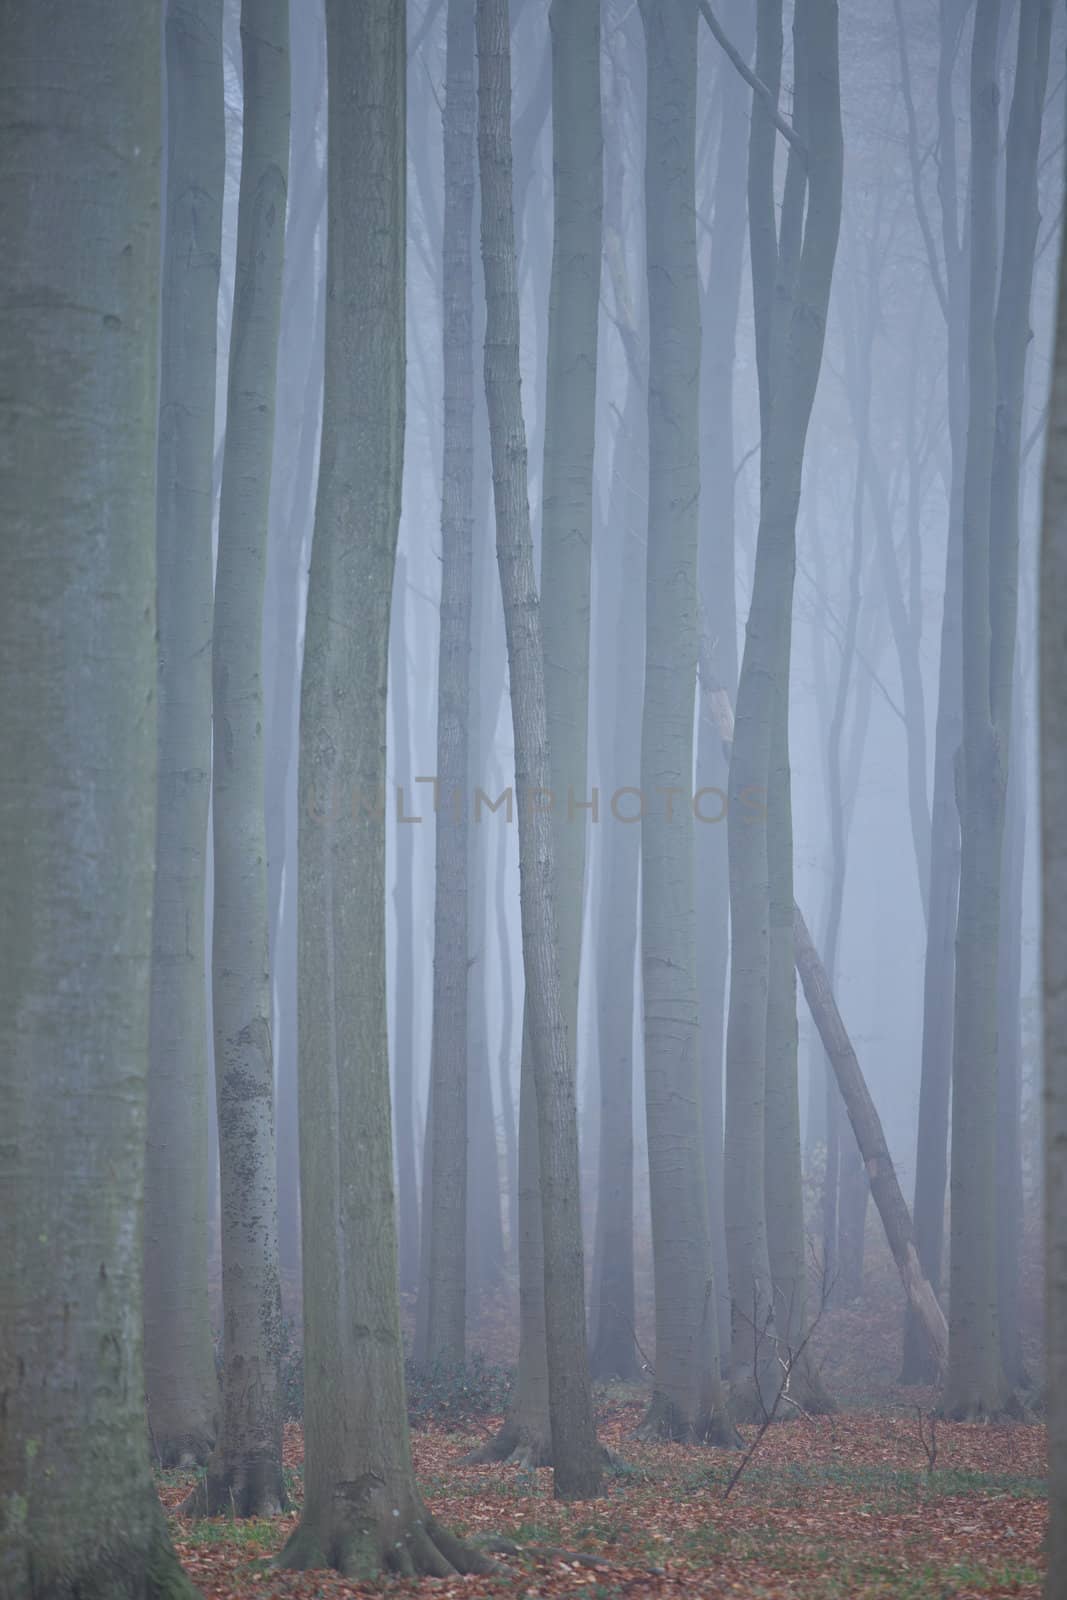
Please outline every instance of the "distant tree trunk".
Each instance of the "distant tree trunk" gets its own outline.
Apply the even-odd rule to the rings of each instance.
[[[154,1453],[161,1466],[190,1466],[204,1463],[214,1442],[219,1399],[208,1300],[208,1153],[205,893],[211,757],[212,495],[215,414],[217,314],[225,153],[221,0],[171,1],[166,18],[167,119],[157,502],[159,673],[159,779],[150,1017],[150,1057],[145,1185],[144,1336],[146,1401]]]
[[[498,1066],[500,1108],[505,1154],[505,1190],[509,1255],[516,1255],[519,1228],[518,1209],[518,1127],[513,1084],[514,1080],[515,1014],[511,943],[508,914],[507,875],[507,832],[501,827],[498,831],[498,850],[496,870],[495,917],[501,972],[501,1034]]]
[[[735,495],[734,372],[745,248],[747,205],[744,164],[737,157],[747,137],[750,92],[730,62],[723,60],[721,67],[722,116],[713,197],[714,228],[703,309],[704,343],[702,366],[702,485],[706,485],[698,562],[698,576],[709,649],[721,682],[733,696],[738,674],[735,560]],[[709,791],[695,833],[698,981],[702,1004],[700,1038],[704,1148],[720,1351],[729,1352],[731,1334],[723,1201],[723,1079],[729,939],[729,884],[725,796],[728,783],[728,759],[713,721],[703,712],[697,730],[696,791]],[[735,4],[721,13],[731,40],[746,61],[751,57],[755,21],[747,4]]]
[[[1045,464],[1039,593],[1043,1000],[1044,1008],[1044,1206],[1046,1290],[1047,1414],[1049,1453],[1049,1514],[1045,1600],[1062,1600],[1067,1591],[1067,982],[1067,631],[1067,256],[1061,255],[1054,360]]]
[[[635,1378],[639,1369],[635,1340],[633,1086],[634,968],[638,918],[640,828],[619,821],[609,803],[601,823],[602,881],[602,935],[596,946],[601,1128],[593,1295],[594,1319],[590,1367],[596,1378]],[[640,759],[640,728],[635,708],[639,705],[643,672],[643,602],[645,555],[640,529],[634,527],[626,503],[629,475],[641,449],[636,433],[641,408],[640,374],[628,369],[626,395],[616,437],[601,572],[610,562],[617,585],[616,610],[606,620],[603,658],[599,668],[613,689],[611,741],[607,758],[601,757],[601,772],[609,795],[626,786]],[[614,550],[606,549],[608,531],[613,536]]]
[[[960,237],[955,115],[952,92],[953,70],[968,0],[940,0],[940,39],[937,83],[939,150],[938,184],[945,279],[930,243],[930,271],[946,317],[949,429],[952,463],[934,751],[930,865],[924,981],[923,1027],[914,1206],[916,1243],[922,1267],[936,1293],[941,1289],[953,1033],[953,1002],[960,861],[960,835],[956,796],[955,763],[962,736],[962,642],[963,481],[966,445],[967,265]],[[936,1376],[920,1329],[910,1309],[905,1321],[902,1379],[906,1382],[930,1381]],[[913,140],[916,206],[922,208],[918,144]],[[906,61],[906,34],[898,11],[902,53]]]
[[[419,1285],[420,1229],[418,1174],[421,1165],[416,1156],[415,1105],[415,924],[413,839],[409,827],[397,825],[393,898],[396,936],[393,1095],[397,1165],[398,1284],[409,1293]],[[412,780],[417,771],[411,767],[411,722],[407,682],[406,563],[398,554],[391,615],[390,646],[391,699],[395,757],[401,782]],[[416,1309],[421,1340],[425,1341],[429,1299]],[[425,1360],[425,1342],[421,1344],[418,1359]],[[421,1219],[429,1226],[429,1213]],[[433,1127],[428,1119],[427,1132]]]
[[[279,1384],[282,1326],[278,1253],[264,788],[262,642],[264,589],[284,244],[289,128],[289,0],[243,0],[241,20],[244,108],[235,287],[216,579],[213,667],[213,747],[214,909],[212,975],[221,1183],[223,1312],[222,1412],[218,1443],[187,1509],[200,1515],[273,1516],[287,1504],[282,1473],[282,1414]]]
[[[386,695],[389,620],[399,519],[403,453],[405,341],[405,7],[401,0],[327,0],[328,164],[327,326],[322,456],[309,587],[301,709],[300,808],[300,1121],[305,1325],[305,1499],[302,1519],[277,1560],[286,1569],[333,1567],[358,1583],[386,1570],[442,1576],[484,1568],[485,1562],[431,1520],[415,1483],[406,1420],[398,1300],[385,982],[385,818],[376,801],[385,785]]]
[[[1026,820],[1026,754],[1024,697],[1017,663],[1014,677],[1012,727],[1015,755],[1008,775],[1002,867],[997,990],[997,1127],[996,1181],[998,1201],[997,1269],[998,1321],[1002,1367],[1010,1391],[1024,1386],[1028,1382],[1023,1360],[1020,1306],[1020,1266],[1023,1243],[1023,1187],[1021,1133],[1022,1093],[1022,979],[1023,897]]]
[[[192,1600],[196,1592],[178,1567],[150,1475],[142,1361],[142,1233],[157,760],[155,609],[156,419],[160,237],[161,6],[138,0],[87,0],[75,9],[7,4],[0,8],[4,158],[0,171],[4,248],[0,261],[0,682],[0,953],[0,1324],[0,1528],[0,1591],[10,1597],[77,1595],[123,1600]]]
[[[552,785],[547,737],[544,661],[527,497],[525,432],[520,392],[518,303],[512,191],[510,46],[506,0],[477,0],[482,249],[486,284],[487,318],[485,368],[497,527],[497,550],[507,638],[515,749],[527,1027],[537,1100],[545,1274],[544,1289],[550,1420],[556,1494],[564,1499],[594,1496],[600,1482],[600,1451],[596,1440],[585,1336],[584,1285],[575,1089],[560,982],[554,890],[554,829],[543,798]]]
[[[468,1021],[468,729],[471,614],[473,494],[473,296],[472,231],[476,107],[474,77],[474,0],[448,0],[444,129],[445,198],[444,203],[443,296],[444,445],[441,526],[442,564],[437,719],[434,969],[431,1071],[434,1110],[430,1136],[433,1191],[428,1282],[427,1360],[461,1363],[465,1352],[467,1263]]]
[[[1006,1398],[997,1326],[997,981],[1003,836],[1010,754],[1018,573],[1019,442],[1038,213],[1037,166],[1048,57],[1051,0],[1020,8],[1017,63],[1006,152],[1004,255],[994,315],[997,275],[996,205],[998,142],[996,46],[1000,9],[998,0],[977,0],[972,66],[971,249],[968,370],[970,394],[964,504],[963,674],[964,734],[958,781],[962,844],[953,1066],[952,1122],[950,1347],[944,1406],[955,1417],[995,1414]]]
[[[641,0],[647,55],[645,204],[649,319],[648,399],[649,459],[645,670],[641,752],[642,940],[646,1097],[656,1321],[655,1384],[643,1431],[673,1439],[731,1443],[734,1436],[721,1380],[701,1121],[692,791],[694,705],[698,643],[697,563],[700,474],[699,443],[700,315],[695,222],[695,146],[698,12],[684,0]]]
[[[760,521],[754,582],[737,698],[737,719],[730,774],[728,828],[732,957],[727,1057],[726,1191],[735,1374],[771,1363],[776,1333],[794,1347],[806,1317],[797,1085],[792,872],[792,823],[788,752],[788,695],[796,523],[807,429],[821,365],[827,308],[840,222],[842,164],[836,3],[832,0],[802,0],[794,21],[796,130],[807,143],[807,164],[794,141],[790,144],[779,228],[776,222],[774,179],[775,127],[761,96],[754,97],[749,152],[749,219],[762,430]],[[782,67],[782,0],[760,0],[757,16],[757,74],[777,103]]]

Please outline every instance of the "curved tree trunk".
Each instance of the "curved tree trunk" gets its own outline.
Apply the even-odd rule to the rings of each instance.
[[[159,266],[160,6],[141,0],[89,0],[75,8],[5,5],[0,12],[5,157],[0,172],[5,244],[0,263],[0,465],[4,485],[0,524],[0,744],[7,754],[0,783],[0,1098],[5,1109],[0,1151],[0,1388],[0,1592],[15,1597],[76,1594],[90,1600],[173,1600],[196,1594],[178,1567],[150,1476],[141,1356],[143,1205],[157,755],[154,539]]]
[[[472,340],[473,291],[472,234],[476,105],[474,78],[474,0],[448,0],[444,129],[443,357],[444,419],[440,633],[437,712],[436,826],[433,1015],[431,1061],[433,1113],[430,1138],[433,1204],[430,1224],[426,1358],[431,1362],[462,1363],[465,1351],[468,1142],[468,731],[472,564],[473,345]]]
[[[645,190],[649,307],[649,473],[645,668],[641,757],[642,934],[646,1096],[656,1317],[655,1387],[644,1429],[670,1438],[732,1443],[733,1430],[721,1381],[701,1121],[693,827],[691,797],[697,652],[700,318],[695,223],[695,158],[697,10],[685,0],[642,0],[648,69]]]
[[[521,906],[529,1047],[536,1090],[544,1247],[544,1293],[550,1418],[556,1494],[566,1499],[595,1495],[600,1480],[600,1454],[595,1432],[585,1336],[584,1284],[575,1088],[560,981],[554,896],[554,830],[544,799],[551,786],[542,641],[527,496],[525,431],[520,392],[518,303],[512,191],[510,46],[506,0],[478,0],[479,140],[482,203],[481,226],[487,309],[485,368],[497,527],[497,550],[507,636],[514,731],[520,858]]]
[[[208,1142],[205,896],[211,757],[212,526],[217,324],[225,150],[221,0],[170,4],[165,27],[167,118],[157,501],[159,676],[159,776],[151,990],[145,1216],[144,1340],[146,1401],[153,1451],[161,1466],[203,1464],[214,1442],[219,1399],[208,1300]]]
[[[263,742],[262,626],[285,226],[289,128],[288,0],[243,0],[241,21],[244,109],[235,288],[216,579],[213,666],[213,794],[214,864],[212,982],[221,1183],[223,1317],[222,1411],[218,1443],[187,1509],[201,1514],[272,1515],[284,1507],[280,1373],[282,1326],[278,1252]]]
[[[405,151],[405,7],[402,0],[327,0],[328,212],[326,358],[322,455],[310,578],[301,706],[299,1064],[305,1330],[305,1499],[302,1520],[277,1560],[283,1568],[331,1567],[360,1582],[387,1570],[441,1576],[486,1565],[428,1517],[414,1479],[406,1419],[398,1297],[385,979],[385,819],[374,799],[385,787],[386,699],[389,621],[400,507],[404,431]]]

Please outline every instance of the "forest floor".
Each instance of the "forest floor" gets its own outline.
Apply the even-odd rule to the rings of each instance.
[[[632,1470],[606,1479],[600,1499],[570,1506],[553,1501],[551,1472],[465,1465],[462,1458],[485,1434],[445,1432],[433,1425],[413,1432],[418,1479],[434,1515],[448,1527],[475,1540],[502,1537],[526,1553],[499,1557],[500,1576],[415,1583],[401,1579],[360,1589],[328,1573],[281,1574],[264,1565],[291,1532],[302,1490],[303,1437],[299,1424],[286,1425],[286,1460],[294,1514],[268,1522],[171,1520],[180,1557],[207,1600],[252,1596],[262,1600],[328,1600],[387,1592],[393,1596],[590,1597],[787,1596],[815,1600],[894,1596],[909,1600],[1040,1595],[1045,1514],[1045,1429],[1025,1424],[978,1426],[936,1424],[936,1463],[931,1471],[916,1415],[903,1409],[796,1420],[769,1429],[728,1499],[723,1495],[741,1456],[718,1450],[638,1443],[633,1436],[642,1405],[608,1397],[601,1407],[601,1437]],[[177,1475],[166,1474],[160,1494],[171,1508],[185,1492]]]
[[[497,1597],[501,1600],[552,1600],[565,1594],[590,1600],[709,1597],[806,1600],[962,1600],[967,1597],[1041,1596],[1046,1518],[1046,1436],[1039,1422],[972,1425],[936,1422],[936,1458],[929,1458],[934,1390],[898,1386],[902,1321],[900,1285],[883,1241],[872,1224],[861,1299],[831,1304],[814,1331],[810,1351],[841,1411],[832,1418],[795,1417],[768,1429],[728,1498],[725,1492],[742,1456],[736,1452],[638,1442],[633,1435],[644,1411],[644,1391],[632,1385],[597,1389],[601,1439],[633,1470],[606,1478],[600,1499],[570,1506],[553,1501],[551,1472],[465,1465],[463,1457],[492,1432],[498,1419],[468,1420],[450,1431],[432,1419],[411,1432],[416,1471],[429,1508],[443,1524],[473,1540],[502,1538],[526,1553],[497,1557],[500,1575],[447,1581],[391,1579],[360,1589],[330,1573],[282,1574],[268,1566],[295,1524],[302,1493],[303,1435],[298,1422],[286,1425],[286,1466],[293,1513],[269,1522],[191,1521],[172,1515],[192,1479],[164,1473],[159,1484],[181,1558],[207,1600],[339,1600],[343,1597]],[[1038,1246],[1028,1235],[1024,1252],[1019,1318],[1027,1367],[1040,1379],[1041,1296]],[[517,1345],[512,1284],[485,1310],[471,1343],[498,1366],[513,1363]],[[637,1334],[642,1348],[652,1346],[649,1283]],[[757,1430],[743,1428],[747,1449]]]

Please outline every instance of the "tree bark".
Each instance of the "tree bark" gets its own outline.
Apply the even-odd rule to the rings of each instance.
[[[399,519],[403,453],[405,340],[405,7],[401,0],[327,0],[328,164],[327,326],[322,455],[310,578],[301,707],[300,798],[300,1124],[305,1324],[305,1500],[302,1520],[277,1560],[283,1568],[333,1567],[357,1582],[387,1570],[408,1574],[484,1570],[486,1563],[429,1518],[414,1479],[406,1419],[398,1297],[385,986],[385,821],[376,799],[385,786],[386,698],[389,620]]]
[[[1004,254],[997,301],[997,33],[1001,9],[995,0],[980,0],[976,10],[971,83],[971,258],[968,357],[969,407],[964,502],[963,677],[964,737],[958,773],[962,849],[954,1036],[952,1118],[950,1348],[944,1405],[951,1416],[966,1418],[997,1413],[1006,1400],[997,1317],[997,983],[1003,836],[1010,754],[1013,671],[1017,612],[1019,455],[1025,358],[1038,219],[1037,166],[1048,54],[1051,0],[1020,9],[1017,62],[1006,154]]]
[[[204,1477],[186,1505],[196,1515],[273,1516],[287,1504],[282,1473],[282,1413],[280,1387],[282,1325],[278,1251],[268,899],[264,799],[262,629],[288,166],[289,116],[289,0],[243,0],[241,17],[244,105],[235,284],[215,595],[212,797],[214,852],[212,986],[221,1182],[223,1318],[222,1404],[219,1437]]]
[[[700,313],[695,224],[695,166],[697,11],[684,0],[641,1],[647,59],[645,202],[649,319],[648,403],[649,459],[645,670],[641,748],[642,856],[641,948],[644,991],[645,1082],[656,1316],[655,1384],[643,1431],[668,1438],[732,1444],[734,1435],[721,1379],[700,1108],[700,1019],[697,984],[692,784],[697,651],[697,563],[700,474],[699,451]]]
[[[544,660],[527,496],[525,431],[520,393],[518,300],[512,192],[510,43],[506,0],[478,0],[479,144],[482,201],[481,228],[487,307],[485,369],[497,528],[497,550],[507,638],[514,731],[527,1022],[537,1101],[544,1250],[544,1289],[550,1417],[556,1494],[563,1499],[595,1495],[600,1482],[600,1452],[595,1433],[585,1337],[584,1285],[575,1089],[560,982],[554,888],[554,833],[544,798],[552,784],[547,732]]]
[[[164,40],[167,100],[157,503],[159,673],[158,798],[150,1011],[147,1148],[145,1179],[144,1346],[146,1400],[154,1454],[162,1467],[201,1465],[214,1444],[219,1399],[208,1298],[208,1058],[205,922],[205,897],[211,754],[212,529],[217,320],[225,149],[221,0],[172,0],[166,15]]]
[[[1049,1453],[1049,1515],[1045,1600],[1062,1600],[1067,1591],[1067,980],[1067,634],[1067,256],[1060,256],[1056,332],[1044,476],[1039,595],[1041,775],[1042,945],[1044,1025],[1044,1204],[1046,1284],[1047,1418]]]
[[[161,6],[138,0],[87,0],[77,7],[4,5],[0,10],[0,45],[6,65],[0,105],[5,130],[0,196],[5,242],[0,264],[0,677],[0,742],[7,753],[0,779],[0,1307],[0,1394],[0,1592],[18,1598],[77,1594],[91,1600],[190,1600],[196,1593],[178,1566],[150,1476],[142,1356],[143,1212],[157,758],[155,607],[156,416],[160,233]]]
[[[437,715],[436,826],[433,1019],[431,1065],[434,1112],[431,1128],[433,1198],[428,1283],[427,1356],[430,1361],[463,1362],[465,1347],[467,1263],[468,1021],[468,728],[472,574],[473,481],[473,292],[472,233],[476,107],[474,77],[474,0],[448,0],[444,132],[443,354],[444,418],[440,632]]]

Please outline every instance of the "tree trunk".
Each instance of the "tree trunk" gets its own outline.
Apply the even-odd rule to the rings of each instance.
[[[667,1438],[730,1443],[734,1436],[721,1381],[702,1135],[692,807],[693,723],[697,654],[700,322],[695,220],[695,159],[697,11],[684,0],[641,1],[647,56],[645,203],[649,312],[648,410],[649,471],[645,671],[641,750],[642,942],[646,1096],[656,1320],[655,1386],[643,1430]]]
[[[701,411],[703,433],[702,482],[710,488],[710,507],[702,515],[698,572],[708,645],[719,681],[734,695],[738,675],[735,558],[735,486],[734,371],[745,248],[747,204],[744,168],[737,155],[747,136],[749,91],[731,63],[724,60],[721,67],[722,116],[713,199],[714,229],[703,310],[704,338]],[[704,1149],[720,1349],[729,1352],[731,1336],[723,1200],[723,1081],[729,936],[729,878],[725,812],[729,762],[713,719],[701,714],[697,729],[696,790],[709,793],[700,809],[695,836],[695,869],[700,891],[697,898],[698,987],[701,997],[701,1091]],[[735,4],[721,13],[731,40],[745,60],[751,55],[755,27],[747,5]]]
[[[805,1319],[799,1146],[792,906],[792,828],[788,757],[788,695],[796,522],[807,430],[821,363],[826,316],[840,221],[842,165],[836,5],[830,0],[804,0],[795,17],[796,126],[808,145],[807,163],[790,142],[779,229],[776,223],[774,179],[775,125],[761,97],[754,99],[749,154],[749,219],[762,430],[760,520],[753,591],[737,698],[737,716],[730,774],[728,826],[732,958],[727,1050],[726,1191],[735,1374],[750,1370],[759,1390],[778,1370],[773,1358],[774,1325],[790,1341]],[[757,16],[757,74],[777,105],[782,67],[782,0],[760,0]],[[765,1147],[765,1116],[773,1147]],[[776,1233],[769,1251],[767,1228]]]
[[[208,1298],[208,1154],[205,894],[211,747],[212,524],[217,322],[225,148],[221,0],[170,4],[165,25],[167,119],[157,502],[159,674],[159,774],[150,1017],[150,1057],[145,1185],[144,1336],[146,1400],[154,1455],[162,1467],[202,1465],[214,1444],[219,1399]]]
[[[467,1010],[468,892],[468,728],[472,563],[473,346],[472,341],[473,271],[471,246],[474,180],[475,87],[474,82],[474,0],[448,0],[444,126],[443,345],[444,423],[441,530],[442,559],[435,785],[436,838],[433,1007],[431,1070],[434,1111],[430,1135],[433,1191],[428,1282],[427,1357],[430,1362],[462,1363],[465,1351],[466,1307],[468,1048]]]
[[[545,801],[552,782],[547,732],[544,660],[527,496],[525,432],[520,393],[518,304],[512,192],[510,46],[506,0],[478,0],[479,136],[482,205],[481,226],[487,309],[485,368],[497,527],[497,551],[507,637],[514,732],[527,1023],[537,1100],[545,1274],[544,1290],[550,1416],[556,1495],[582,1499],[598,1492],[601,1456],[595,1434],[585,1335],[584,1285],[575,1089],[560,982],[554,888],[554,829]]]
[[[386,701],[389,618],[399,520],[403,451],[405,340],[405,8],[401,0],[327,0],[328,212],[326,357],[322,457],[310,578],[301,707],[300,812],[300,1123],[305,1323],[305,1500],[302,1520],[277,1560],[283,1568],[333,1567],[358,1583],[387,1569],[407,1574],[483,1570],[485,1562],[429,1519],[415,1483],[406,1420],[399,1316],[385,985],[385,820],[374,799],[385,787]]]
[[[940,0],[941,35],[938,69],[939,193],[944,264],[944,285],[939,264],[931,252],[930,269],[946,316],[951,481],[936,720],[931,818],[931,859],[924,972],[923,1030],[914,1199],[916,1243],[923,1269],[936,1293],[941,1289],[953,1035],[953,1003],[960,862],[960,837],[954,765],[962,737],[962,643],[963,481],[966,444],[967,266],[960,240],[955,113],[952,94],[953,68],[959,45],[959,21],[967,7],[952,0]],[[922,1332],[910,1310],[905,1322],[902,1381],[929,1381],[936,1376]],[[920,206],[921,188],[916,185],[916,205]]]
[[[950,1347],[945,1402],[949,1415],[966,1418],[997,1413],[1005,1401],[997,1316],[997,987],[1003,833],[1010,757],[1012,688],[1017,609],[1019,456],[1024,373],[1038,216],[1037,167],[1048,55],[1051,0],[1020,9],[1018,54],[1006,154],[1004,255],[994,319],[997,272],[996,214],[998,135],[996,42],[1000,13],[998,0],[978,0],[972,61],[971,256],[968,369],[970,393],[964,503],[963,675],[964,737],[958,772],[962,848],[954,1038],[952,1119]]]
[[[0,526],[0,743],[8,754],[0,784],[0,1207],[0,1382],[4,1419],[0,1434],[0,1591],[14,1598],[76,1594],[90,1600],[172,1600],[196,1594],[178,1567],[149,1472],[141,1341],[144,1185],[157,753],[154,541],[159,268],[161,6],[139,0],[90,0],[74,9],[5,5],[0,12],[5,150],[0,180],[5,246],[0,264],[0,464],[4,486]]]
[[[223,1322],[222,1406],[219,1437],[203,1481],[189,1499],[188,1510],[201,1515],[273,1516],[287,1504],[282,1473],[282,1410],[279,1384],[282,1326],[278,1255],[263,747],[262,628],[285,223],[289,125],[288,0],[243,0],[241,20],[244,108],[234,303],[215,593],[212,798],[214,865],[212,985],[221,1182]]]
[[[1045,464],[1039,597],[1041,760],[1042,932],[1044,1027],[1044,1207],[1046,1288],[1047,1416],[1049,1455],[1049,1515],[1045,1600],[1062,1600],[1067,1591],[1067,983],[1063,980],[1067,969],[1067,255],[1060,262],[1055,350]]]
[[[997,1258],[998,1320],[1002,1366],[1009,1390],[1023,1388],[1028,1381],[1023,1359],[1020,1285],[1024,1214],[1021,1132],[1022,1098],[1022,973],[1024,873],[1026,822],[1026,750],[1024,697],[1018,663],[1014,679],[1012,724],[1015,753],[1008,776],[1001,886],[997,1010],[997,1146],[996,1159],[998,1206]]]

